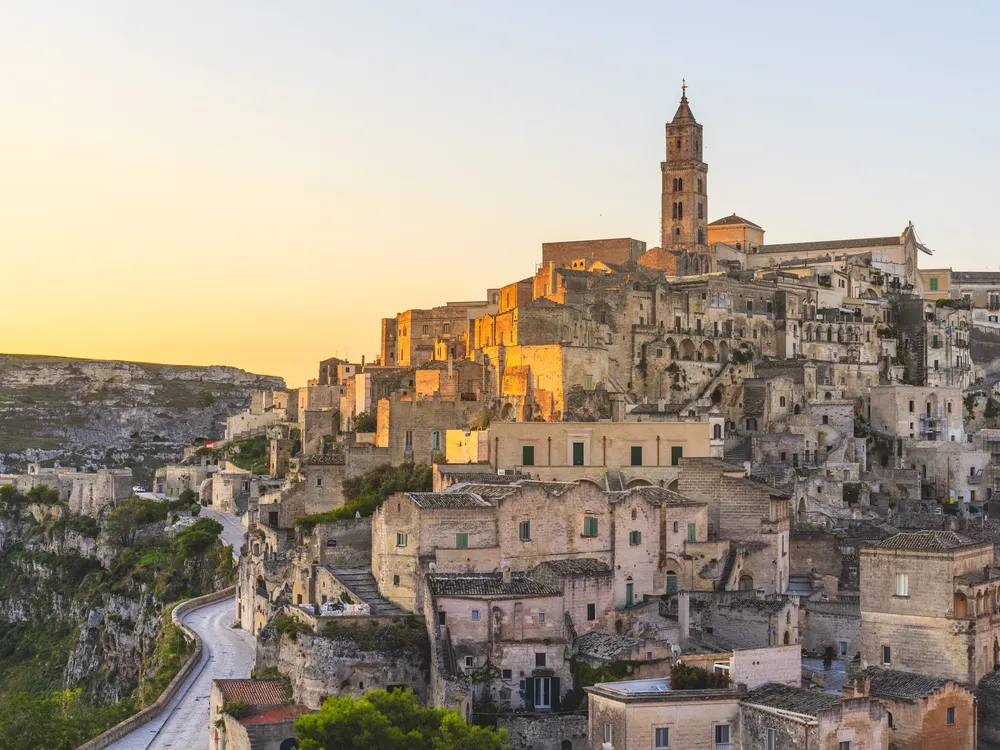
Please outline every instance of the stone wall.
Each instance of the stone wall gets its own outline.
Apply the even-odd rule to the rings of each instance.
[[[426,633],[422,626],[406,631],[413,634],[412,653],[406,654],[359,650],[358,642],[348,639],[333,640],[323,637],[299,633],[295,640],[287,636],[280,637],[268,628],[258,635],[255,670],[259,673],[274,667],[292,681],[294,701],[313,709],[318,709],[326,697],[333,695],[349,695],[359,698],[372,689],[405,686],[411,688],[421,703],[426,703],[429,672],[421,642],[426,640]]]
[[[498,719],[498,728],[507,729],[511,740],[512,750],[584,750],[587,746],[588,719],[586,715],[567,715],[539,714],[534,716],[505,716]]]
[[[836,659],[850,660],[861,651],[861,630],[860,607],[856,604],[844,602],[813,602],[807,601],[801,611],[802,621],[801,625],[802,643],[804,650],[822,655],[827,647],[832,647]],[[841,645],[846,643],[846,653]]]

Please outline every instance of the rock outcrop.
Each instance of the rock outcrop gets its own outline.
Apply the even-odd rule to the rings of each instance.
[[[195,367],[22,355],[0,355],[0,472],[24,472],[29,461],[53,459],[87,472],[104,467],[130,466],[138,483],[149,484],[154,466],[178,459],[184,446],[199,436],[210,439],[223,437],[226,418],[249,407],[252,391],[285,387],[282,378],[252,374],[236,368],[219,366]]]

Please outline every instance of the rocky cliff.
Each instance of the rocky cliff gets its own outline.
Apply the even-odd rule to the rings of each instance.
[[[175,673],[190,647],[169,623],[168,604],[225,587],[235,578],[230,549],[216,537],[222,526],[212,519],[194,518],[189,507],[138,499],[126,500],[100,519],[69,514],[64,504],[52,499],[40,504],[8,487],[0,491],[0,703],[16,700],[28,707],[60,690],[79,690],[83,705],[91,712],[116,703],[124,716],[154,699]],[[0,712],[0,736],[4,736],[4,722],[12,719]]]
[[[221,438],[226,418],[249,407],[252,391],[284,387],[282,378],[251,374],[239,369],[220,366],[196,367],[23,355],[0,355],[0,472],[22,472],[28,461],[54,458],[82,470],[123,466],[132,467],[137,481],[149,484],[153,468],[180,456],[182,448],[196,437]]]

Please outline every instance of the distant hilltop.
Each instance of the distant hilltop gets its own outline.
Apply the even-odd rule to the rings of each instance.
[[[248,408],[253,391],[285,387],[282,377],[255,374],[233,367],[172,365],[37,355],[0,354],[0,472],[22,471],[29,461],[49,461],[84,469],[102,466],[132,466],[139,481],[156,466],[180,455],[183,447],[196,437],[221,438],[228,417]]]

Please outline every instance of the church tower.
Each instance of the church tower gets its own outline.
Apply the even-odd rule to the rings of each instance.
[[[693,252],[704,250],[707,243],[708,204],[707,199],[707,166],[702,159],[702,126],[695,120],[688,103],[685,83],[682,87],[682,95],[679,106],[671,122],[666,124],[666,159],[662,164],[661,247],[665,250],[686,250]]]

